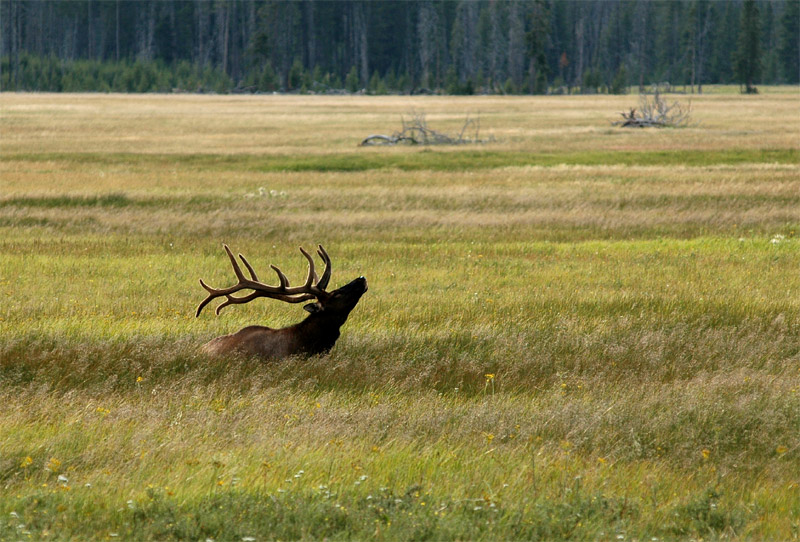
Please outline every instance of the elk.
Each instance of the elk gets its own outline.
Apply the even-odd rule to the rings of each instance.
[[[223,245],[232,265],[238,283],[228,288],[216,289],[209,286],[200,278],[200,283],[209,295],[197,306],[196,318],[208,303],[221,296],[226,299],[214,310],[217,315],[227,305],[247,303],[259,297],[266,297],[289,303],[317,300],[302,307],[311,314],[300,323],[281,329],[274,329],[263,326],[248,326],[233,334],[218,337],[203,345],[203,352],[217,356],[236,352],[250,356],[256,356],[267,359],[277,359],[296,355],[309,356],[326,353],[333,347],[340,334],[340,328],[368,288],[366,278],[362,276],[331,292],[326,291],[331,275],[331,260],[324,248],[319,244],[317,252],[326,266],[321,278],[316,275],[314,258],[300,246],[300,251],[308,261],[308,274],[304,285],[291,287],[285,274],[275,265],[269,266],[278,274],[279,286],[271,286],[260,282],[253,268],[243,255],[238,255],[251,277],[246,278],[233,254],[227,245]],[[249,290],[248,294],[236,297],[234,293]]]

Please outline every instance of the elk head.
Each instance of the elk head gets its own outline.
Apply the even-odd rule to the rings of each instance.
[[[300,246],[300,250],[309,263],[307,279],[303,285],[291,287],[288,278],[277,266],[271,265],[278,277],[279,286],[272,286],[260,282],[253,268],[243,255],[238,255],[251,277],[246,277],[228,245],[223,245],[229,258],[238,283],[228,288],[218,289],[210,287],[200,278],[200,284],[209,294],[197,307],[196,316],[200,315],[203,308],[214,299],[221,297],[226,298],[215,310],[217,315],[227,305],[247,303],[259,297],[265,297],[291,303],[316,300],[302,307],[311,314],[304,321],[284,329],[273,329],[262,326],[249,326],[236,333],[216,338],[205,345],[203,350],[212,354],[224,354],[237,351],[266,358],[279,358],[298,354],[311,355],[328,352],[339,336],[339,329],[368,288],[366,280],[363,276],[332,292],[326,291],[331,275],[331,260],[324,248],[319,244],[317,252],[326,266],[321,278],[317,275],[313,257]],[[244,291],[251,291],[245,295],[238,296],[232,295]]]

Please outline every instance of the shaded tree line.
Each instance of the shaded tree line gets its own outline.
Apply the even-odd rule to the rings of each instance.
[[[0,84],[3,90],[236,91],[329,91],[340,89],[385,92],[509,93],[622,92],[632,85],[641,87],[664,82],[702,91],[702,84],[739,83],[750,92],[760,83],[799,83],[800,2],[796,0],[682,0],[540,0],[386,1],[162,0],[3,0],[0,4]]]

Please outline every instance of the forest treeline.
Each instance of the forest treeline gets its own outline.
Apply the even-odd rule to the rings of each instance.
[[[164,0],[5,0],[0,3],[0,86],[1,90],[162,92],[179,90],[194,92],[339,91],[395,92],[498,93],[624,92],[630,85],[643,88],[653,84],[687,85],[702,92],[702,84],[738,83],[753,92],[757,84],[796,83],[800,80],[800,0],[709,0],[541,0],[385,1]]]

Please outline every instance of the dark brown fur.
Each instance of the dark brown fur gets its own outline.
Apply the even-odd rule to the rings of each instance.
[[[224,355],[237,352],[249,356],[257,356],[267,359],[275,359],[298,355],[308,356],[326,353],[333,347],[340,334],[340,328],[346,321],[349,314],[367,290],[367,280],[363,277],[359,277],[348,284],[330,293],[329,297],[307,305],[303,308],[312,314],[300,323],[281,329],[274,329],[263,326],[249,326],[235,333],[215,338],[203,346],[203,351],[212,355]]]

